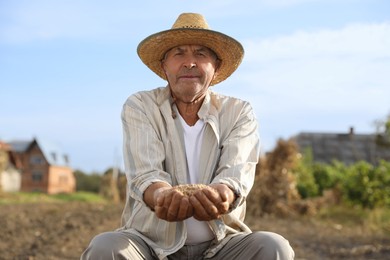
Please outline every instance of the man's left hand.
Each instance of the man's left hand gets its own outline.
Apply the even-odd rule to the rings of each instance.
[[[229,210],[230,204],[234,202],[235,197],[234,193],[227,185],[223,184],[212,184],[198,191],[190,197],[190,203],[192,204],[194,212],[194,218],[200,221],[208,221],[219,218],[221,215],[226,214]]]

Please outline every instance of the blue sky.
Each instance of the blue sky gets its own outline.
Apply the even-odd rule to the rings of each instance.
[[[246,52],[242,65],[229,79],[214,87],[215,91],[250,101],[259,121],[263,152],[271,150],[278,138],[286,139],[301,132],[330,132],[343,133],[354,127],[356,133],[375,133],[374,120],[383,120],[390,112],[390,0],[271,0],[155,1],[37,0],[33,1],[3,0],[0,5],[0,139],[4,141],[17,140],[27,140],[37,137],[55,142],[69,155],[72,167],[88,172],[96,171],[101,172],[115,164],[121,165],[122,137],[120,114],[122,106],[128,96],[137,91],[165,86],[165,82],[148,70],[139,59],[136,53],[137,44],[150,34],[170,28],[181,12],[198,12],[204,15],[212,29],[228,34],[241,42]]]

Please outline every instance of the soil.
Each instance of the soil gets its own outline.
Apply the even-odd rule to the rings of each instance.
[[[59,203],[0,205],[0,259],[27,259],[31,260],[40,259],[79,259],[82,252],[94,235],[106,231],[112,230],[119,227],[122,205],[95,204],[79,202],[71,202],[67,203]],[[332,223],[328,223],[308,218],[279,218],[265,217],[257,219],[249,218],[247,222],[254,230],[264,230],[275,231],[288,239],[295,250],[296,259],[390,259],[390,237],[382,234],[370,233],[359,227],[347,227]]]

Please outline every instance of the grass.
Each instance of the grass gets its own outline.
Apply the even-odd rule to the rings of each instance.
[[[75,192],[77,193],[67,194],[59,194],[53,195],[54,198],[58,200],[65,201],[74,201],[93,202],[104,202],[105,200],[103,197],[95,193],[87,192]]]
[[[350,207],[343,205],[345,206],[335,206],[324,208],[320,211],[318,216],[320,220],[328,221],[342,225],[353,227],[354,226],[358,226],[362,227],[365,231],[373,233],[380,232],[390,235],[390,208],[384,208],[366,209],[359,207]]]
[[[36,192],[26,192],[4,193],[0,193],[0,204],[12,204],[33,203],[43,203],[64,202],[68,202],[75,201],[97,203],[102,203],[107,201],[103,197],[98,194],[89,192],[85,192],[79,191],[81,192],[77,192],[69,194],[60,194],[50,195],[42,193]]]

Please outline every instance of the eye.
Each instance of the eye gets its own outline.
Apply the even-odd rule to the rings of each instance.
[[[183,52],[176,52],[175,51],[174,56],[182,56],[183,54]]]
[[[196,52],[197,56],[204,57],[206,57],[206,54],[203,52],[197,52],[197,54]]]

